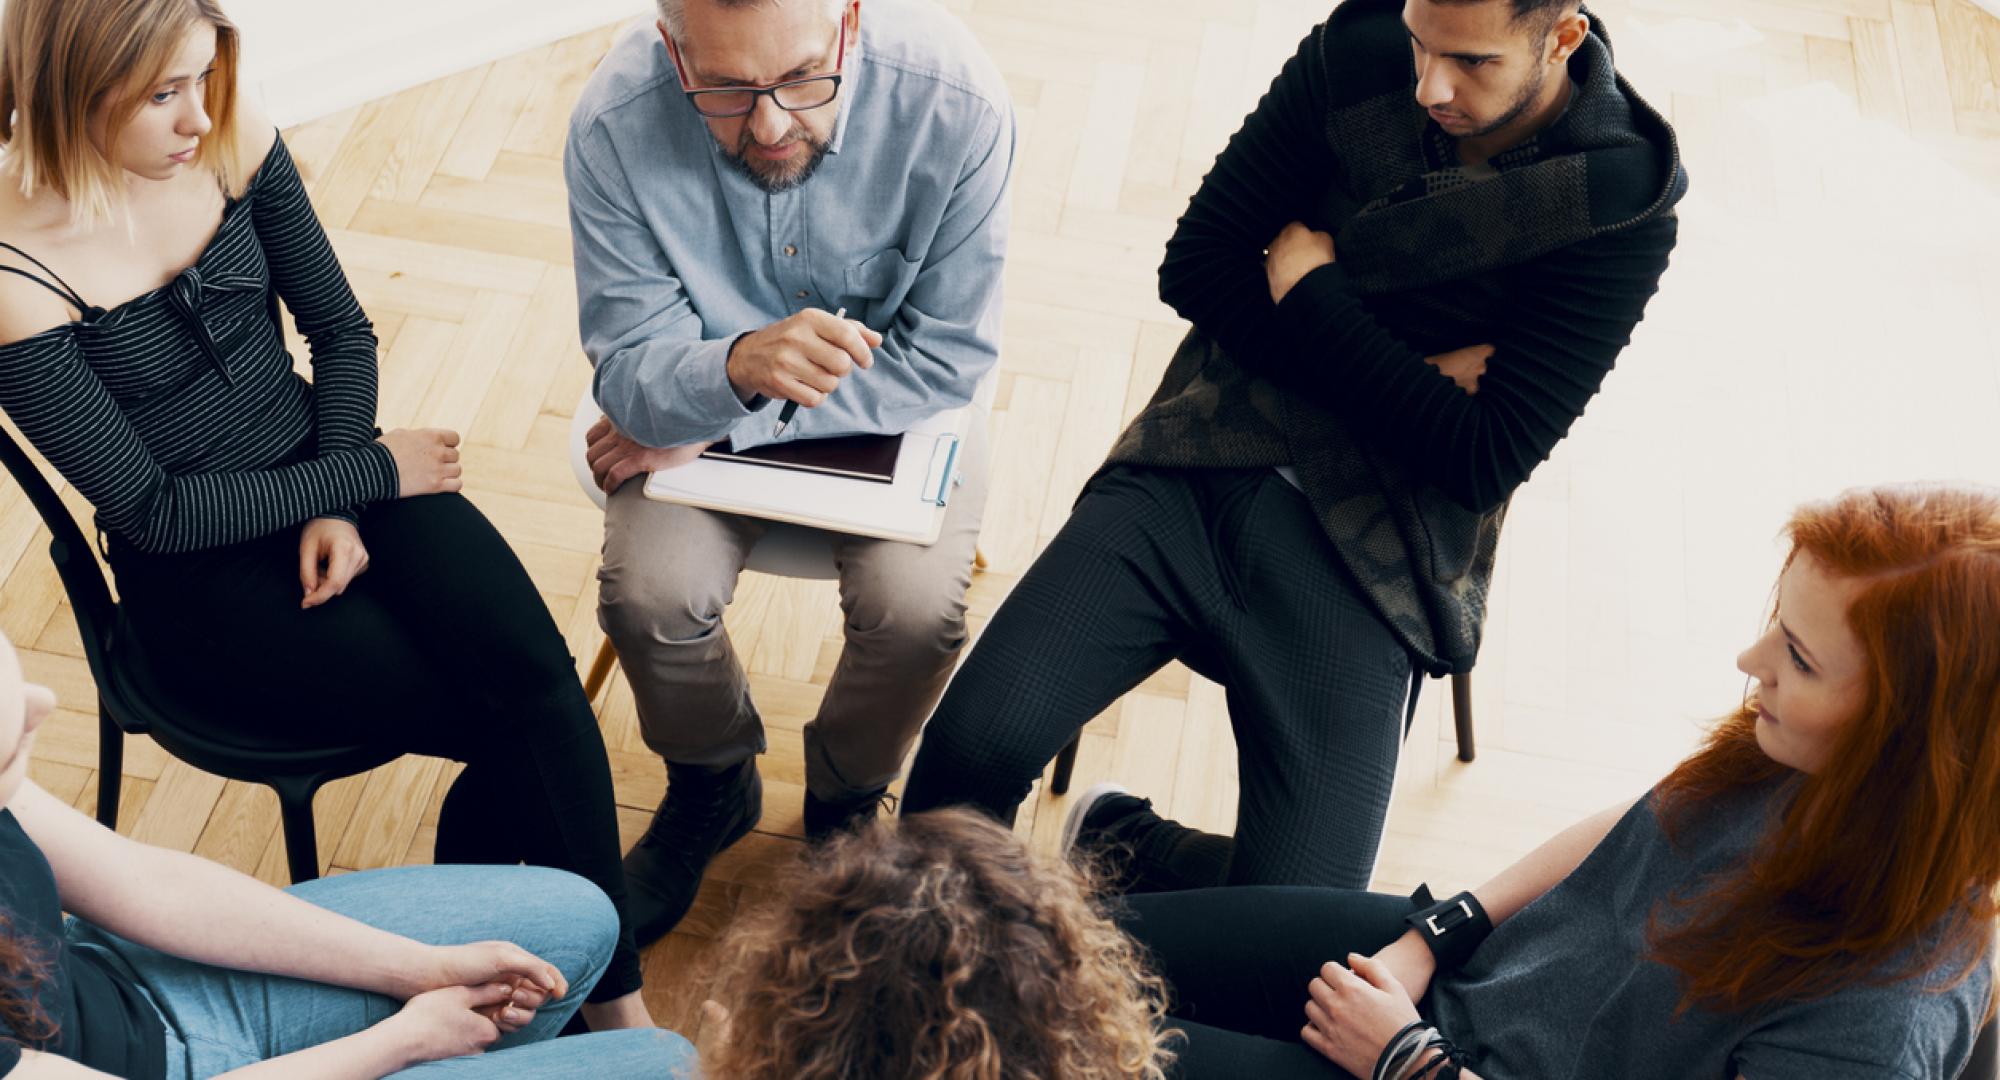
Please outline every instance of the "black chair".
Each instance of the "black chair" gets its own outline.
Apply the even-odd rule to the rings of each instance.
[[[27,495],[51,533],[50,554],[71,604],[99,698],[100,736],[97,820],[116,829],[125,734],[146,734],[175,757],[205,771],[230,779],[269,785],[278,795],[290,877],[295,883],[318,877],[318,860],[311,800],[323,784],[371,769],[399,757],[402,751],[371,746],[303,749],[292,745],[249,746],[220,741],[205,733],[201,718],[227,708],[256,708],[255,703],[183,702],[164,690],[129,629],[80,527],[29,457],[8,434],[0,430],[0,459]]]
[[[1453,699],[1453,709],[1458,751],[1458,760],[1469,763],[1474,760],[1475,751],[1473,727],[1471,678],[1469,674],[1455,674],[1450,676]],[[1055,795],[1067,794],[1083,734],[1080,730],[1058,754],[1050,782],[1050,792]]]
[[[1989,1020],[1978,1036],[1973,1052],[1966,1067],[1959,1076],[1959,1080],[2000,1080],[2000,1028]]]

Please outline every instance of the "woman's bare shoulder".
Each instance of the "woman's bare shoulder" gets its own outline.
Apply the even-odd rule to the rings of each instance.
[[[263,108],[239,91],[235,112],[236,150],[236,174],[246,180],[255,174],[269,155],[278,138],[278,131]]]
[[[78,315],[69,304],[47,289],[14,273],[0,271],[0,347],[11,345],[75,321]],[[0,265],[16,266],[20,260],[0,257]],[[30,267],[28,271],[40,277],[44,275]]]
[[[47,218],[47,207],[25,200],[11,178],[0,177],[0,240],[19,251],[0,248],[0,288],[0,346],[11,344],[74,320],[77,316],[69,304],[45,287],[20,275],[25,272],[45,281],[50,276],[20,252],[41,257],[54,240],[54,233]]]

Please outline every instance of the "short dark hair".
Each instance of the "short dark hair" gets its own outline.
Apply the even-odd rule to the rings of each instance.
[[[1528,26],[1538,38],[1545,37],[1553,28],[1558,19],[1580,8],[1580,0],[1505,0],[1511,8],[1513,24],[1517,27]],[[1494,0],[1435,0],[1435,2],[1449,4],[1465,4],[1491,2]]]

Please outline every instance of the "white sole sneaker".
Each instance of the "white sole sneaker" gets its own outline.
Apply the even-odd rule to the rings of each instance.
[[[1104,781],[1093,785],[1077,796],[1067,812],[1061,830],[1059,852],[1062,857],[1068,858],[1074,848],[1085,819],[1094,807],[1104,799],[1114,795],[1129,795],[1131,790],[1116,781]]]

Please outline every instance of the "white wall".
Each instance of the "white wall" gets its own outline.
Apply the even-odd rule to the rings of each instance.
[[[289,126],[608,23],[644,15],[653,10],[649,0],[221,0],[225,11],[243,33],[244,82],[281,126]]]

